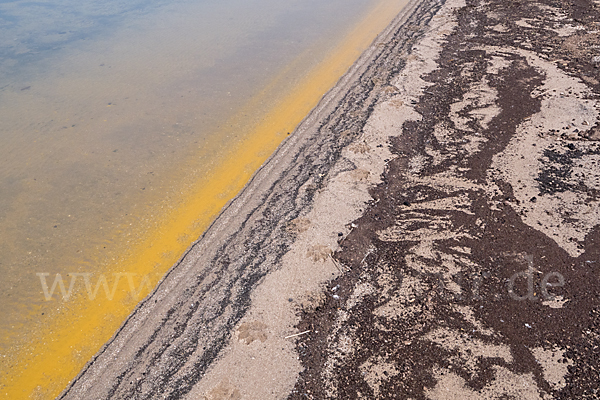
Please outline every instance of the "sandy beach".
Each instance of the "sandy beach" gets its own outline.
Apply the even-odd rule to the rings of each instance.
[[[413,0],[284,142],[200,238],[61,395],[59,399],[538,399],[596,399],[600,390],[600,129],[598,122],[600,82],[600,9],[593,1]]]

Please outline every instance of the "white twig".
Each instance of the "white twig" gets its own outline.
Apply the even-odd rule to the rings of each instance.
[[[344,273],[344,271],[337,262],[332,256],[333,255],[329,254],[329,257],[334,264],[336,268],[341,272],[339,273]]]
[[[284,339],[286,339],[298,336],[311,332],[311,330],[309,330],[299,333],[291,335],[285,337]]]

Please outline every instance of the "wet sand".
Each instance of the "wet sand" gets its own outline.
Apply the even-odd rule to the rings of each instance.
[[[600,141],[598,122],[600,44],[597,6],[591,3],[472,1],[413,0],[271,157],[203,235],[59,398],[66,399],[259,399],[280,398],[523,399],[598,398],[600,260]]]

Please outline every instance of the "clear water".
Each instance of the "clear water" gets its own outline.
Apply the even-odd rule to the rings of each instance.
[[[274,108],[335,50],[381,0],[128,0],[86,0],[20,1],[0,0],[0,274],[0,355],[11,374],[19,372],[19,360],[14,360],[32,331],[51,322],[44,320],[69,304],[57,295],[47,302],[39,274],[47,274],[49,286],[58,272],[65,278],[72,273],[98,273],[119,263],[134,246],[164,228],[165,218],[188,200],[198,183],[235,162],[231,151],[245,141],[251,126],[259,126]],[[179,248],[161,252],[159,259],[148,258],[147,269],[152,285],[166,272],[164,264],[171,265],[219,209],[200,210],[195,228],[178,233]],[[287,132],[280,132],[262,148],[253,148],[256,160],[264,159]],[[245,177],[232,177],[231,190],[217,193],[225,202],[242,182],[257,166],[249,162]],[[89,348],[77,365],[81,366],[94,350]],[[401,9],[400,1],[388,1],[396,12]],[[0,376],[0,390],[8,375]]]

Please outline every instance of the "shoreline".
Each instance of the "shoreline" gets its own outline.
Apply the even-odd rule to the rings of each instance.
[[[598,119],[600,84],[592,45],[600,43],[597,23],[598,7],[589,2],[573,5],[543,1],[505,6],[501,1],[412,1],[260,169],[210,227],[59,398],[103,399],[108,398],[230,399],[251,398],[502,398],[593,398],[600,388],[590,369],[597,371],[600,316],[600,249],[600,155]]]
[[[9,397],[33,396],[54,398],[113,334],[136,306],[174,264],[194,240],[198,238],[230,198],[242,189],[253,173],[318,102],[322,96],[352,64],[380,29],[384,28],[402,5],[403,0],[374,2],[364,10],[369,14],[359,13],[348,28],[337,32],[333,42],[340,45],[327,52],[326,40],[321,41],[316,52],[302,52],[259,93],[229,119],[222,133],[249,136],[244,143],[226,146],[222,149],[235,161],[220,168],[211,168],[212,176],[202,175],[201,179],[188,170],[201,171],[202,159],[193,165],[186,163],[165,181],[180,181],[172,201],[150,201],[160,213],[143,210],[157,218],[144,220],[152,229],[131,230],[130,224],[138,219],[129,213],[131,220],[123,221],[122,236],[114,236],[114,242],[119,244],[118,249],[101,250],[102,260],[87,254],[88,265],[99,265],[104,268],[92,272],[115,276],[115,286],[124,270],[128,278],[122,277],[119,289],[123,289],[134,274],[148,285],[139,284],[142,296],[127,290],[116,290],[114,296],[98,297],[92,302],[81,275],[76,278],[73,296],[65,303],[56,295],[57,301],[43,303],[44,309],[35,311],[36,326],[27,329],[28,335],[20,335],[19,341],[5,356],[10,359],[2,370],[1,386]],[[36,292],[40,287],[40,279],[36,279],[32,290],[23,292]],[[145,196],[150,196],[153,191],[145,190]],[[54,278],[54,271],[50,270],[50,277]],[[86,224],[97,228],[96,224]]]
[[[231,334],[224,326],[231,326],[240,321],[249,306],[251,291],[268,272],[276,268],[276,262],[293,240],[285,227],[305,209],[309,208],[315,192],[342,149],[356,137],[376,99],[372,95],[373,82],[360,82],[374,74],[372,59],[383,56],[384,47],[373,44],[333,89],[326,94],[319,104],[259,170],[242,191],[223,211],[202,237],[170,272],[151,295],[141,303],[116,334],[58,398],[85,398],[127,397],[133,388],[118,376],[131,376],[133,381],[150,374],[148,359],[162,356],[161,364],[180,371],[193,363],[194,369],[183,374],[186,381],[195,382],[226,345]],[[143,389],[148,399],[158,391],[170,398],[179,398],[194,385],[182,389],[179,383],[182,376],[142,379],[153,388]],[[172,341],[173,324],[183,323],[185,331],[175,336],[183,337],[193,331],[192,343],[175,343],[189,351],[191,359],[178,361],[161,347]],[[396,20],[379,37],[391,36],[407,18],[416,23],[419,18],[413,13],[423,2],[415,1],[407,6]],[[185,309],[192,304],[193,308],[208,310],[202,315],[191,315]],[[335,128],[336,132],[325,137],[321,133],[322,125]],[[223,300],[223,292],[235,291],[235,300]],[[240,246],[258,250],[251,259]],[[301,193],[297,192],[300,178],[309,187]],[[257,266],[258,256],[262,262],[257,273],[251,270]],[[205,354],[196,354],[195,349],[205,347]],[[268,222],[260,215],[268,211],[270,215]],[[141,358],[135,357],[142,348],[146,348]],[[251,225],[259,223],[263,229],[254,229]],[[311,159],[311,154],[319,154],[321,159]],[[171,315],[171,321],[163,321],[164,315]],[[346,108],[338,107],[341,101],[346,101]],[[209,310],[216,310],[216,315],[207,314]],[[286,209],[296,202],[296,209]],[[166,383],[165,379],[174,379],[173,383]],[[118,353],[120,362],[113,362]],[[291,198],[283,202],[284,196]]]

